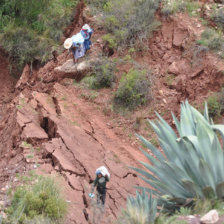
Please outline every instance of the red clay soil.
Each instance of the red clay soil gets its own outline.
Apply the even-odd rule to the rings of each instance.
[[[134,186],[141,184],[135,173],[127,167],[130,166],[139,166],[138,159],[145,159],[138,151],[126,143],[107,126],[106,122],[99,112],[90,105],[85,105],[85,101],[75,96],[76,92],[72,89],[68,92],[66,87],[57,83],[49,77],[54,76],[54,68],[59,65],[63,64],[67,59],[66,52],[59,57],[57,62],[50,62],[31,77],[28,65],[25,67],[22,75],[16,86],[16,88],[19,93],[8,106],[9,110],[2,123],[2,130],[0,133],[0,139],[1,143],[0,148],[0,170],[1,174],[0,179],[0,199],[4,202],[8,200],[6,192],[9,187],[14,187],[19,183],[15,173],[23,174],[32,169],[37,169],[38,173],[57,175],[63,185],[65,197],[69,204],[69,213],[65,220],[65,224],[80,223],[78,224],[91,223],[110,223],[119,216],[121,209],[125,206],[126,198],[129,194],[135,194]],[[111,174],[111,180],[108,185],[106,203],[103,220],[99,220],[95,203],[95,199],[90,201],[88,194],[90,191],[90,183],[94,180],[96,168],[104,164]],[[6,76],[6,81],[10,80],[10,76]],[[64,98],[68,98],[68,102],[64,102]],[[8,86],[4,86],[5,89],[10,90]],[[38,151],[31,151],[37,147]],[[7,73],[4,69],[2,75]],[[31,144],[32,148],[26,145]]]
[[[2,121],[0,131],[0,199],[5,201],[7,188],[16,184],[16,172],[24,173],[32,169],[36,169],[38,173],[42,173],[57,176],[63,186],[65,197],[69,205],[69,213],[65,220],[65,224],[110,223],[119,216],[121,209],[125,204],[127,195],[135,193],[134,186],[143,184],[132,170],[127,166],[140,166],[138,160],[146,160],[137,148],[139,144],[135,137],[128,138],[128,131],[133,132],[133,121],[138,115],[137,111],[127,118],[116,114],[111,111],[107,113],[101,109],[109,105],[112,95],[112,90],[101,90],[97,96],[90,103],[91,91],[84,89],[72,84],[74,80],[68,79],[61,80],[55,71],[56,67],[62,65],[71,57],[66,52],[57,57],[57,61],[52,61],[47,64],[31,77],[29,75],[29,67],[26,66],[20,80],[15,87],[19,93],[8,106],[7,114]],[[216,57],[201,50],[195,52],[193,44],[203,29],[197,21],[185,15],[178,15],[180,17],[169,22],[164,21],[160,30],[156,32],[150,42],[150,50],[142,56],[137,55],[135,60],[154,71],[154,83],[153,92],[154,100],[148,105],[139,109],[142,118],[155,118],[149,111],[152,106],[162,112],[173,111],[178,114],[180,101],[187,98],[191,101],[200,102],[209,95],[209,91],[218,91],[224,81],[224,77],[221,72],[224,68],[224,64]],[[111,180],[108,185],[106,204],[103,220],[98,219],[99,212],[95,205],[95,201],[88,198],[91,183],[95,177],[95,168],[105,164],[111,174]],[[6,69],[7,61],[0,55],[0,76],[5,82],[0,84],[5,91],[0,97],[4,101],[4,97],[9,96],[15,82],[11,82]],[[100,43],[94,44],[90,56],[94,57],[101,48]],[[96,31],[94,41],[99,37]],[[80,24],[85,22],[82,16]],[[140,129],[139,132],[145,134],[144,130]],[[31,148],[26,143],[32,144]],[[33,152],[33,148],[39,149]]]
[[[7,58],[5,54],[0,49],[0,91],[0,121],[4,114],[5,108],[5,104],[9,103],[12,98],[14,90],[15,82],[16,84],[16,79],[9,75],[9,66]]]

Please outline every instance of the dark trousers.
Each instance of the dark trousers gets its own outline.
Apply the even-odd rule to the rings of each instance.
[[[106,194],[106,190],[104,191],[98,191],[97,189],[97,204],[105,205],[103,204],[105,204]]]

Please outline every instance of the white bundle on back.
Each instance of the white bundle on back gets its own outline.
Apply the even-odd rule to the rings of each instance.
[[[98,170],[99,172],[100,170],[100,172],[103,176],[107,175],[109,180],[110,178],[110,174],[105,166],[102,166],[100,167],[96,170],[96,174]]]

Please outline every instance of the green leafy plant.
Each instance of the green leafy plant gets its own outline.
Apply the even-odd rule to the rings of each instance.
[[[127,45],[127,46],[131,46],[136,44],[144,50],[147,46],[147,41],[150,34],[153,31],[157,28],[159,24],[155,18],[155,13],[158,8],[159,4],[159,0],[143,0],[139,1],[133,0],[102,0],[98,1],[95,0],[87,2],[91,5],[89,6],[94,6],[96,10],[96,14],[99,15],[99,11],[101,12],[100,23],[107,30],[107,34],[104,38],[108,43],[111,48],[114,48]]]
[[[126,208],[123,212],[123,215],[119,218],[119,223],[132,224],[147,224],[154,223],[156,217],[157,207],[157,200],[153,198],[151,194],[150,193],[150,197],[143,191],[141,195],[137,190],[136,194],[136,198],[134,197],[129,196],[127,200],[127,203]]]
[[[67,205],[65,201],[61,197],[59,189],[54,180],[54,179],[47,177],[39,176],[34,184],[26,183],[25,186],[19,187],[16,190],[14,194],[11,202],[11,206],[7,209],[8,215],[8,223],[13,223],[17,224],[18,223],[22,224],[29,223],[37,223],[37,216],[43,216],[48,217],[49,221],[54,221],[54,223],[58,223],[62,219],[65,214],[67,209]]]
[[[113,49],[117,47],[117,44],[116,39],[113,35],[109,34],[105,34],[102,38],[102,39],[105,43],[106,44],[107,44],[110,49]]]
[[[224,7],[222,7],[220,8],[215,10],[215,11],[212,16],[212,20],[220,27],[223,29],[224,29]]]
[[[197,10],[198,9],[200,5],[196,2],[189,0],[163,0],[163,7],[161,11],[163,15],[168,16],[175,13],[183,11],[187,11],[189,14],[190,15],[196,14]]]
[[[208,108],[209,108],[208,110],[210,117],[215,118],[213,117],[220,116],[221,110],[221,104],[218,97],[218,94],[213,94],[215,95],[210,96],[207,101],[208,103]]]
[[[217,132],[221,134],[222,139],[224,140],[224,125],[215,125],[210,122],[206,103],[205,107],[204,116],[194,108],[186,101],[181,107],[181,112],[180,121],[173,115],[173,119],[175,123],[178,135],[162,117],[157,114],[159,120],[156,122],[149,121],[158,137],[163,153],[143,137],[139,136],[140,140],[153,152],[153,156],[143,150],[142,151],[151,164],[140,162],[145,166],[146,170],[134,168],[141,176],[144,181],[150,185],[153,189],[147,188],[146,190],[153,193],[158,196],[158,204],[164,206],[164,209],[169,209],[173,210],[189,203],[189,200],[193,202],[197,199],[206,199],[204,198],[221,199],[224,197],[224,175],[223,171],[224,167],[224,155],[223,148],[217,135]]]
[[[87,77],[83,79],[83,82],[87,84],[88,87],[93,89],[108,88],[113,86],[111,85],[115,82],[116,78],[115,74],[116,68],[116,63],[105,58],[101,58],[101,59],[93,64],[92,67],[93,72],[90,77]]]
[[[26,224],[54,224],[54,223],[50,218],[46,217],[45,217],[42,215],[37,215],[39,216],[35,216],[32,220],[27,220],[23,223]]]
[[[23,67],[26,63],[31,64],[34,62],[44,63],[48,60],[52,58],[51,52],[57,48],[64,29],[71,21],[72,16],[74,12],[74,9],[77,3],[77,0],[38,0],[40,1],[20,0],[16,1],[12,0],[2,0],[0,3],[0,33],[1,47],[5,49],[9,56],[11,64],[11,73],[15,75],[22,72]]]
[[[150,98],[150,87],[151,83],[150,78],[150,72],[145,70],[138,70],[132,69],[126,74],[121,78],[119,85],[114,97],[114,103],[116,107],[126,108],[133,109],[137,107],[139,105],[146,103]]]
[[[220,30],[218,31],[211,29],[207,29],[202,33],[201,38],[201,39],[196,42],[199,44],[207,47],[211,50],[218,53],[220,55],[218,56],[224,57],[224,39],[221,31]]]

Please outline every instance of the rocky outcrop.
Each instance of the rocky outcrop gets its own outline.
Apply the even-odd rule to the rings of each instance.
[[[55,68],[54,70],[57,75],[57,77],[61,79],[62,78],[73,78],[77,80],[79,80],[85,76],[91,69],[91,66],[94,61],[95,60],[87,60],[80,62],[76,64],[75,65],[72,59],[71,59],[67,61],[62,65],[60,66]]]
[[[18,135],[21,139],[21,146],[24,152],[24,156],[29,167],[37,168],[35,160],[40,165],[39,169],[46,170],[51,173],[55,172],[62,176],[69,189],[66,199],[70,201],[70,210],[76,212],[71,212],[66,222],[67,224],[74,223],[85,224],[96,218],[96,204],[95,199],[90,199],[88,196],[91,184],[95,177],[95,169],[102,165],[106,166],[111,174],[111,180],[108,184],[104,221],[109,219],[112,220],[119,216],[121,209],[125,206],[127,194],[135,194],[134,186],[139,185],[139,180],[135,174],[126,166],[131,165],[138,165],[130,150],[130,146],[125,146],[120,139],[115,136],[109,128],[102,124],[101,120],[93,115],[91,117],[87,116],[81,117],[87,120],[78,126],[74,126],[69,120],[70,118],[62,107],[61,93],[66,98],[66,88],[56,83],[52,93],[54,96],[44,93],[34,92],[27,98],[21,94],[18,100],[20,102],[17,114],[16,119],[20,132]],[[35,152],[32,159],[26,158],[30,149],[26,142],[39,147],[42,156],[35,159]],[[73,95],[71,102],[74,100],[80,105],[79,110],[74,111],[75,114],[81,112],[81,107],[82,103],[79,104],[78,99]],[[95,124],[94,119],[99,119]],[[118,155],[121,149],[123,152]]]
[[[212,210],[210,211],[201,218],[200,221],[202,224],[214,224],[218,222],[219,220],[219,215],[217,211],[218,210]]]

